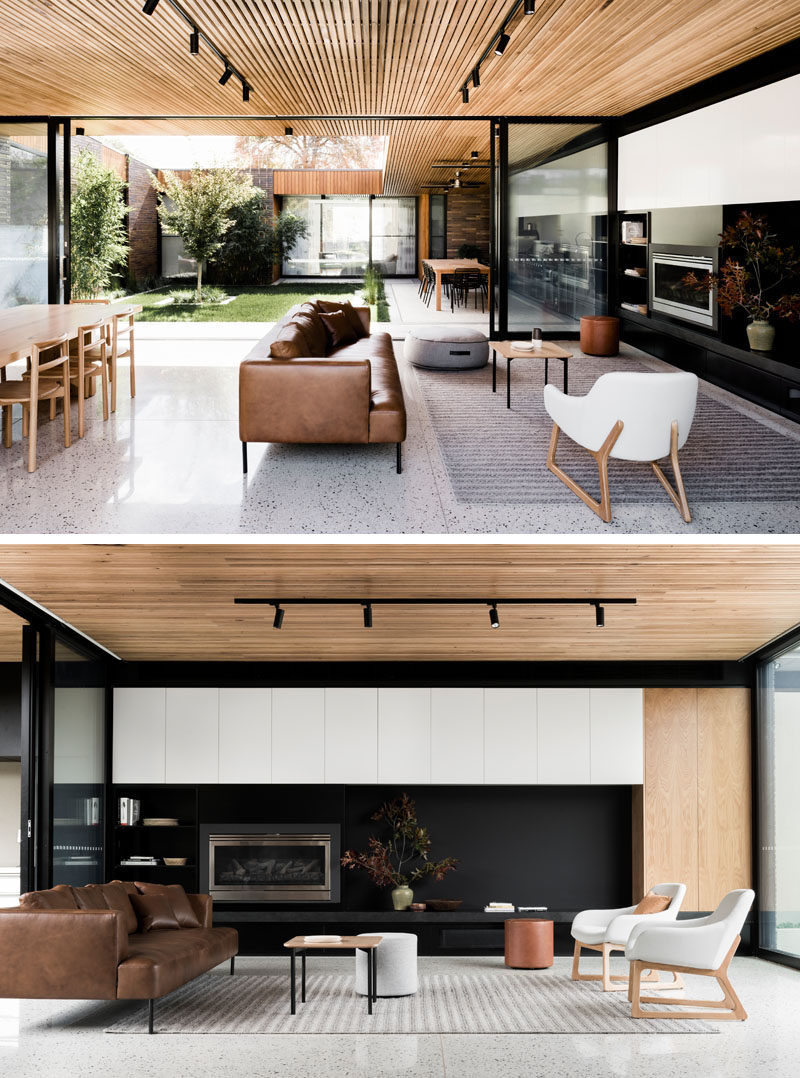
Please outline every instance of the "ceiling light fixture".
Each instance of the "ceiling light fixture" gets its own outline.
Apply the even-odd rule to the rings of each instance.
[[[284,130],[284,135],[287,136],[293,136],[293,128],[290,126],[286,126]]]
[[[475,150],[472,150],[470,155],[472,160],[477,160],[479,156],[479,151]]]
[[[225,69],[219,79],[220,85],[225,85],[229,80],[233,74],[233,70],[230,66],[226,64]]]
[[[250,98],[250,86],[246,83],[242,83],[242,98],[243,102],[247,103]]]
[[[603,606],[598,603],[595,603],[595,623],[596,627],[605,627],[605,614]]]
[[[199,32],[195,29],[190,33],[189,44],[190,54],[195,55],[199,54]]]
[[[472,77],[473,87],[477,89],[480,85],[480,74],[479,67],[477,64],[473,71]]]
[[[499,622],[499,617],[496,604],[492,604],[490,608],[490,624],[492,628],[498,628],[500,623]]]
[[[494,48],[495,55],[502,56],[510,42],[510,36],[503,30],[500,34]]]
[[[372,604],[368,602],[363,605],[363,620],[365,628],[371,628],[373,624],[372,611]]]
[[[523,13],[527,16],[535,14],[535,0],[524,0],[524,9]]]
[[[273,622],[273,629],[281,629],[283,622],[285,612],[278,603],[274,603],[275,611]]]
[[[467,105],[469,101],[469,90],[466,84],[462,88],[461,92],[462,94],[462,102]]]
[[[143,6],[142,10],[144,14],[151,15],[153,14],[160,0],[146,0]]]
[[[520,14],[527,16],[535,14],[535,0],[515,0],[498,28],[492,36],[481,54],[473,65],[470,74],[460,88],[462,96],[467,92],[468,85],[471,77],[474,88],[480,84],[480,68],[491,55],[502,56],[511,40],[509,31],[513,28]]]

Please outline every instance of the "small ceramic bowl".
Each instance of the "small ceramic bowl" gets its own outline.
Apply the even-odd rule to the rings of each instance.
[[[409,908],[413,912],[424,912],[426,909],[426,904],[417,902],[418,903],[412,903]]]
[[[187,861],[187,857],[164,857],[163,860],[165,865],[170,866],[182,866],[186,865]]]

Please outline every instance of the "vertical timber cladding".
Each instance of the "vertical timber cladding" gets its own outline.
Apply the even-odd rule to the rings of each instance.
[[[450,188],[447,193],[447,257],[454,258],[458,256],[458,248],[465,243],[474,244],[480,248],[482,261],[488,261],[490,246],[490,220],[489,187],[485,185],[478,188]]]
[[[752,885],[751,847],[752,819],[750,696],[747,688],[671,689],[645,689],[644,724],[644,788],[634,791],[634,896],[636,900],[655,883],[678,881],[687,884],[686,911],[712,911],[728,890]]]

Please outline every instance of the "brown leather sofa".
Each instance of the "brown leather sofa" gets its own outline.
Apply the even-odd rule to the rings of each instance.
[[[199,927],[184,927],[141,932],[129,896],[137,893],[134,883],[115,883],[75,888],[64,885],[22,895],[19,908],[0,909],[0,998],[88,999],[140,999],[149,1001],[149,1032],[153,1033],[154,1001],[230,958],[232,975],[239,937],[235,929],[212,926],[212,898],[206,894],[185,895]]]
[[[402,444],[406,436],[406,409],[390,334],[370,332],[370,309],[334,301],[316,300],[295,307],[256,345],[241,364],[239,384],[239,421],[244,469],[247,473],[247,442],[306,443],[396,443],[396,472],[402,472]],[[336,317],[338,311],[344,312],[344,321]]]

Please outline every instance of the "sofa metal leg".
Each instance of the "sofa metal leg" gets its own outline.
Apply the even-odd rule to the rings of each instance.
[[[230,975],[233,976],[234,974],[234,970],[235,956],[232,956],[230,960]]]
[[[154,1034],[154,999],[150,999],[148,1002],[148,1034]]]
[[[398,442],[396,445],[396,470],[397,474],[402,474],[402,443]]]
[[[242,453],[243,473],[247,475],[248,468],[247,442],[242,441]]]

